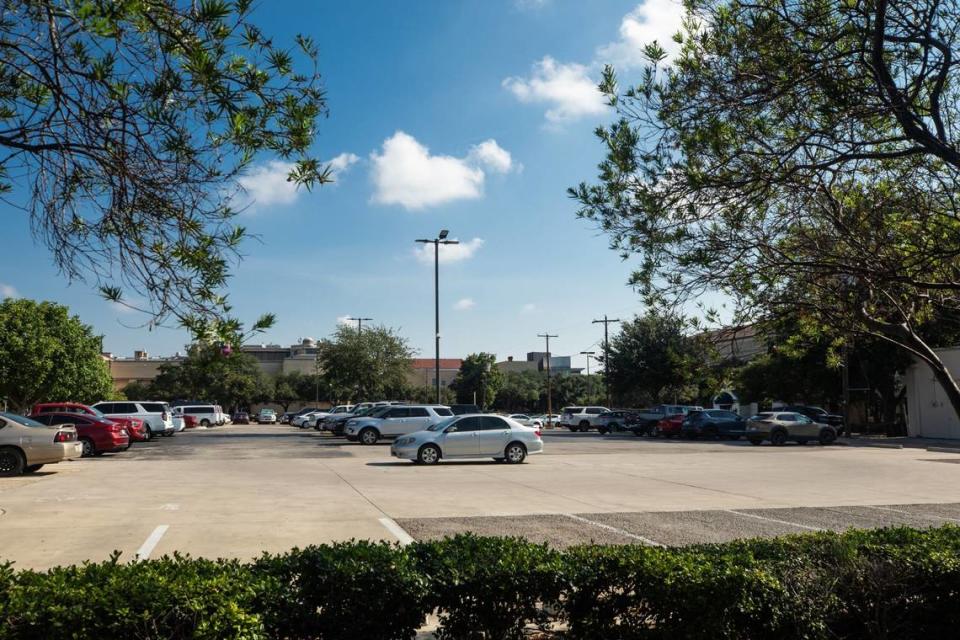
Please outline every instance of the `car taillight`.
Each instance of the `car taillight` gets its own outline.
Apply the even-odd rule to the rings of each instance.
[[[59,431],[54,438],[54,442],[57,443],[70,442],[75,440],[75,433],[67,431]]]
[[[168,419],[168,415],[166,411],[163,411],[161,417],[162,421],[167,421]]]
[[[110,430],[115,433],[118,433],[125,432],[126,428],[122,425],[116,425],[116,424],[110,426]]]

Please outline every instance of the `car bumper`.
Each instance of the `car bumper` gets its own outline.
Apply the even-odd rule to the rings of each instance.
[[[399,459],[412,460],[416,460],[419,449],[419,444],[400,446],[398,448],[395,444],[391,446],[391,456]]]
[[[344,435],[348,441],[354,442],[358,441],[359,437],[357,434],[352,433],[348,433]]]

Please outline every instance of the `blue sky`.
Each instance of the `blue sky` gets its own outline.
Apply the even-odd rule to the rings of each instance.
[[[237,315],[248,322],[267,310],[278,314],[278,324],[258,341],[290,344],[302,336],[327,336],[343,316],[362,315],[400,330],[423,357],[433,356],[433,263],[417,255],[414,240],[446,228],[463,243],[441,263],[441,355],[457,358],[479,350],[518,357],[544,346],[537,333],[560,334],[550,345],[557,355],[598,349],[603,327],[590,322],[605,313],[625,319],[642,309],[638,298],[625,284],[631,270],[591,225],[575,218],[576,205],[565,194],[566,187],[594,178],[603,151],[592,130],[611,117],[594,89],[603,62],[614,62],[628,74],[640,66],[639,44],[655,38],[666,44],[679,21],[680,6],[672,0],[621,1],[501,0],[458,2],[300,2],[273,0],[261,3],[255,18],[267,33],[289,41],[297,31],[311,35],[318,44],[331,115],[321,123],[314,153],[340,166],[336,183],[308,193],[291,192],[282,177],[284,167],[271,158],[260,158],[244,181],[253,202],[240,221],[260,237],[247,243],[228,290]],[[189,337],[179,329],[138,329],[143,320],[104,301],[83,283],[68,284],[55,270],[46,249],[33,242],[25,213],[5,206],[6,249],[0,253],[0,294],[62,301],[105,336],[105,349],[124,356],[141,347],[158,356],[181,350]]]

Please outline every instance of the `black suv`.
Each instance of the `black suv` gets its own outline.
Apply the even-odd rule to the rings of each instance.
[[[828,413],[826,410],[818,407],[803,405],[792,405],[775,409],[779,412],[794,412],[808,417],[818,423],[825,424],[836,427],[842,427],[844,421],[842,416]]]

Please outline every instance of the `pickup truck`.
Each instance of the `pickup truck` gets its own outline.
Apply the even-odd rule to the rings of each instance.
[[[631,418],[631,423],[627,428],[636,435],[648,435],[660,420],[675,415],[685,415],[691,411],[696,411],[703,410],[703,407],[697,406],[660,404],[648,409],[644,409],[634,412]]]

